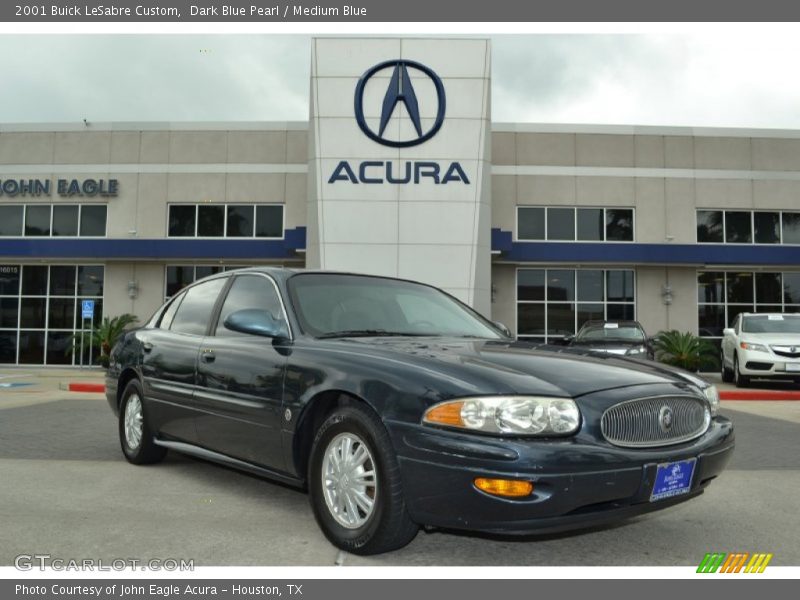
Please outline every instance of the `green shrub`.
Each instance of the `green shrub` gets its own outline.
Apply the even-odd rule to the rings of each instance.
[[[109,363],[109,357],[111,349],[128,326],[138,321],[138,317],[129,313],[126,313],[110,319],[105,317],[100,326],[92,331],[91,341],[88,336],[84,336],[84,348],[88,347],[90,343],[100,351],[98,361],[102,366],[107,367]],[[79,351],[80,345],[80,332],[73,335],[72,343],[66,353],[72,354]]]
[[[655,355],[658,361],[694,372],[705,369],[715,369],[718,365],[718,350],[712,343],[689,332],[680,332],[676,330],[659,332],[654,341]]]

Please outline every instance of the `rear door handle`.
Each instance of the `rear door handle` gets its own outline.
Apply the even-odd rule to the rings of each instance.
[[[204,349],[201,354],[201,357],[204,362],[212,362],[216,359],[214,352],[210,349]]]
[[[152,343],[146,342],[142,344],[142,348],[145,353],[148,353],[152,351],[153,347]]]

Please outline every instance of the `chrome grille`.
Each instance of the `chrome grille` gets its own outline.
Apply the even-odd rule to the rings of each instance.
[[[800,357],[800,346],[784,346],[773,345],[771,348],[775,354],[781,356],[785,357],[796,358]]]
[[[626,401],[613,406],[605,411],[601,419],[601,430],[605,438],[612,444],[628,447],[650,447],[677,444],[699,437],[706,431],[710,423],[710,412],[704,399],[691,396],[663,396]]]

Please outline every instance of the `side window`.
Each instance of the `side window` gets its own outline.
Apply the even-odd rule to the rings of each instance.
[[[736,335],[739,335],[740,331],[740,324],[741,318],[738,314],[734,321],[734,327]]]
[[[280,300],[274,286],[270,280],[265,277],[256,275],[241,275],[236,277],[228,293],[221,310],[216,330],[216,336],[239,336],[246,335],[225,328],[223,323],[226,317],[236,311],[246,309],[257,309],[269,311],[276,319],[283,320],[283,315]]]
[[[222,277],[192,287],[187,290],[169,328],[175,332],[199,335],[204,335],[212,314],[215,303],[227,280],[226,278]]]
[[[180,305],[185,294],[182,294],[175,297],[163,313],[160,319],[158,327],[162,329],[169,329],[179,306]]]

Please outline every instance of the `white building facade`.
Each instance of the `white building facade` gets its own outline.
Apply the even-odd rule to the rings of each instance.
[[[636,318],[651,334],[663,329],[689,330],[714,340],[739,311],[800,311],[800,131],[493,123],[491,119],[491,48],[487,39],[313,39],[308,123],[198,123],[12,124],[0,126],[0,364],[80,364],[81,357],[67,351],[74,333],[98,325],[102,317],[131,313],[144,320],[168,297],[189,282],[222,269],[261,264],[356,271],[420,280],[442,288],[527,340],[554,341],[593,318]],[[82,318],[85,300],[93,302],[93,319]],[[96,361],[87,351],[82,362]]]

